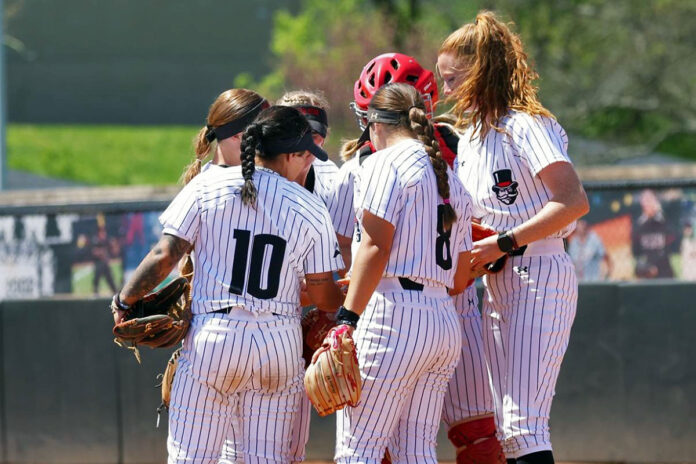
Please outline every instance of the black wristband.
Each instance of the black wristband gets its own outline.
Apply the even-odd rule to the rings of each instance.
[[[360,317],[358,314],[348,309],[343,306],[340,306],[336,314],[337,325],[348,325],[356,329]]]
[[[120,299],[120,293],[118,293],[114,296],[113,300],[115,304],[119,310],[125,311],[129,310],[131,306],[129,305],[124,304]]]

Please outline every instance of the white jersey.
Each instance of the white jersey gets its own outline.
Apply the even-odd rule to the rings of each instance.
[[[299,315],[299,301],[300,281],[305,274],[335,271],[344,267],[326,206],[316,197],[297,184],[289,181],[273,171],[258,167],[253,177],[258,193],[256,208],[250,208],[242,203],[240,193],[244,181],[240,166],[230,167],[211,166],[186,185],[160,217],[165,233],[174,235],[194,244],[195,257],[192,310],[195,315],[238,306],[255,313],[269,312],[286,315]]]
[[[366,159],[357,173],[354,202],[359,226],[353,242],[360,242],[360,232],[363,211],[368,211],[394,225],[395,232],[390,256],[383,277],[407,277],[417,282],[434,286],[442,285],[452,287],[459,253],[472,249],[471,228],[471,199],[461,183],[449,168],[450,202],[457,215],[457,219],[449,231],[445,231],[442,222],[443,199],[438,194],[436,177],[428,156],[421,142],[409,139],[373,154]]]
[[[522,112],[510,111],[508,115],[501,119],[499,126],[503,131],[490,130],[482,142],[477,134],[472,140],[473,127],[468,128],[460,138],[457,157],[453,167],[473,198],[473,216],[480,219],[483,224],[500,231],[509,230],[525,222],[538,213],[551,197],[551,193],[537,175],[544,168],[555,162],[571,162],[567,153],[568,139],[566,133],[557,121],[551,118],[538,116],[534,117]],[[575,229],[575,222],[549,237],[560,238],[568,236]]]
[[[332,222],[336,233],[345,237],[352,237],[355,227],[354,193],[355,177],[357,170],[360,168],[358,156],[354,156],[343,164],[335,176],[332,192],[328,200],[327,205]]]
[[[334,181],[339,169],[332,160],[323,161],[315,159],[305,181],[305,187],[310,191],[316,195],[327,205],[333,189]]]

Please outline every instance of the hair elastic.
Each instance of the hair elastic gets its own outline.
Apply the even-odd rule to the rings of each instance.
[[[443,203],[447,205],[451,204],[450,203],[450,199],[448,198],[443,198]]]

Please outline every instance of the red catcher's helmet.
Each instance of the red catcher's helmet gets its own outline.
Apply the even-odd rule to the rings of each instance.
[[[354,102],[351,106],[357,116],[359,125],[363,128],[367,108],[376,91],[381,87],[390,83],[407,83],[416,88],[421,94],[424,100],[428,117],[432,116],[435,104],[438,100],[438,88],[433,72],[423,68],[413,57],[398,53],[386,53],[373,58],[363,69],[359,78],[354,84]]]

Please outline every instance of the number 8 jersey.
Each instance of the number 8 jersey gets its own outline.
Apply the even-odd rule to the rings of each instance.
[[[273,313],[287,315],[300,316],[299,292],[301,280],[305,274],[331,272],[343,267],[336,238],[326,206],[316,197],[297,184],[270,170],[257,166],[253,178],[258,194],[255,209],[242,203],[241,188],[244,182],[240,167],[211,166],[186,185],[159,218],[165,233],[177,236],[194,245],[193,314],[201,314],[231,307],[243,308],[254,313]]]
[[[383,277],[407,277],[424,285],[453,287],[459,253],[472,249],[471,228],[471,199],[460,181],[448,167],[450,202],[457,215],[457,219],[449,231],[444,229],[442,216],[443,200],[438,194],[436,175],[422,142],[410,139],[374,153],[365,160],[356,175],[354,199],[358,229],[354,235],[353,250],[360,240],[363,211],[367,211],[391,223],[396,228],[390,255]]]

